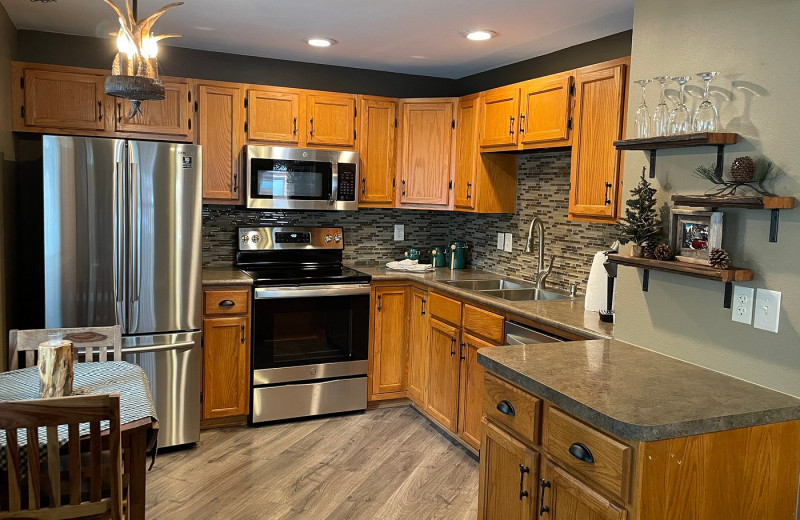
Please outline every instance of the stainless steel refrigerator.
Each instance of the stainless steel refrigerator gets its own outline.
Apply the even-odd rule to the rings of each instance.
[[[141,366],[148,375],[160,422],[159,447],[198,442],[201,400],[201,274],[202,148],[189,144],[60,136],[43,136],[44,209],[44,277],[45,327],[122,326],[124,359]]]

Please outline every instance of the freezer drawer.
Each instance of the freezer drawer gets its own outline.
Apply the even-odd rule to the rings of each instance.
[[[253,388],[251,422],[255,423],[326,414],[360,410],[365,410],[367,403],[367,377],[356,377],[345,379],[337,379],[319,382]]]

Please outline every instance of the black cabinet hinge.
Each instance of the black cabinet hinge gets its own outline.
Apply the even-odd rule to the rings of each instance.
[[[244,100],[244,108],[248,108],[248,98],[245,97]]]
[[[25,107],[23,106],[22,105],[20,109],[21,117],[24,118],[25,116]]]
[[[200,394],[200,402],[203,403],[204,401],[204,396],[202,392]]]
[[[198,110],[198,103],[195,99],[194,104],[194,112],[197,112]]]
[[[192,121],[190,117],[188,120],[188,129],[191,130],[192,128]]]
[[[248,129],[248,124],[246,121],[244,124],[244,132],[247,133]]]
[[[450,180],[448,185],[450,190],[454,189],[453,188],[453,182],[454,181]]]
[[[354,128],[354,140],[356,140],[357,136],[356,130]]]
[[[357,108],[358,107],[354,106],[354,117],[357,117]]]
[[[398,128],[398,120],[396,117],[394,120],[394,127],[397,128]]]
[[[192,103],[192,93],[190,89],[188,92],[188,102]]]
[[[576,88],[574,83],[570,86],[569,95],[571,96],[575,96],[576,92]]]
[[[24,77],[20,77],[20,88],[23,89],[24,89]]]
[[[396,188],[396,178],[393,178],[392,181],[392,187],[395,188]]]
[[[567,128],[571,130],[573,127],[573,119],[571,116],[568,120],[567,124]]]
[[[455,129],[456,123],[455,124],[455,119],[452,119],[451,124],[451,128],[454,129]]]

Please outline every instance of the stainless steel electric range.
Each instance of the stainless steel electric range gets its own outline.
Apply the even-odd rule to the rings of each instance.
[[[253,278],[251,370],[252,368],[250,424],[300,417],[365,410],[368,392],[367,383],[370,283],[371,277],[342,265],[343,233],[341,228],[287,227],[238,228],[239,242],[235,264]]]

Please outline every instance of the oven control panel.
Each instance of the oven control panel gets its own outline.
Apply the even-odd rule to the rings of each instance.
[[[280,227],[244,227],[238,229],[238,251],[276,250],[287,249],[344,249],[343,228]]]

